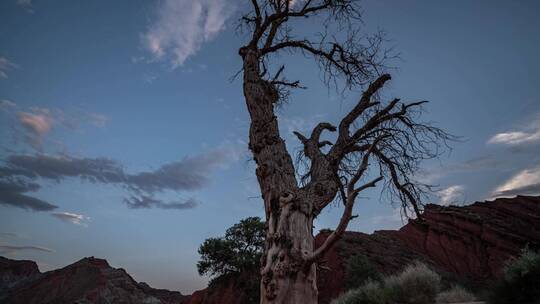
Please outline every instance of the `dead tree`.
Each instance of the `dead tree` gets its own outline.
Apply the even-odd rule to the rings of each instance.
[[[264,204],[267,224],[265,252],[261,264],[261,303],[317,303],[316,262],[340,238],[353,216],[353,208],[359,193],[368,188],[382,186],[400,202],[405,210],[411,209],[420,217],[421,201],[427,187],[413,180],[420,161],[439,156],[439,147],[443,147],[451,137],[442,130],[425,123],[418,122],[421,108],[425,101],[403,103],[398,99],[383,102],[377,93],[391,77],[381,72],[387,54],[381,48],[383,40],[381,35],[361,36],[355,25],[361,17],[355,0],[251,0],[251,10],[241,17],[242,24],[249,29],[249,42],[238,50],[243,62],[243,91],[250,116],[249,146],[257,166],[256,172]],[[275,110],[276,105],[286,97],[288,89],[301,86],[298,81],[288,81],[283,75],[284,67],[277,68],[272,76],[269,71],[275,64],[275,53],[300,52],[316,60],[323,72],[326,85],[341,81],[346,88],[359,87],[366,89],[352,110],[335,126],[328,122],[321,122],[314,127],[310,135],[295,134],[303,145],[303,153],[309,165],[305,175],[300,178],[296,175],[295,164],[280,135]],[[326,206],[340,198],[344,204],[343,214],[337,227],[319,248],[314,248],[313,221]],[[317,40],[294,38],[291,23],[305,18],[323,18]],[[335,132],[335,142],[320,139],[324,131]],[[339,38],[327,34],[333,29],[340,29]]]

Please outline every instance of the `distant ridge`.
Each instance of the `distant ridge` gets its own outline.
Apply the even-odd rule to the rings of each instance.
[[[88,257],[63,268],[41,274],[33,261],[18,261],[1,258],[0,271],[0,277],[7,278],[3,285],[12,287],[0,291],[0,303],[21,304],[67,303],[115,303],[136,304],[140,303],[151,304],[182,304],[189,300],[189,296],[185,296],[180,293],[166,290],[154,289],[144,283],[138,283],[123,269],[112,268],[106,260]]]

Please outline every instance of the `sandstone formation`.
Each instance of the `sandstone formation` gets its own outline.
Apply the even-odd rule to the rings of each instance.
[[[0,293],[0,303],[23,304],[64,303],[76,303],[83,304],[87,303],[158,304],[178,304],[185,303],[186,297],[177,292],[172,292],[164,290],[154,290],[147,285],[138,283],[122,269],[117,269],[110,267],[106,260],[90,257],[81,260],[64,268],[44,273],[26,272],[28,276],[11,277],[15,280],[11,282],[13,287]],[[17,265],[22,261],[2,259],[6,264]]]
[[[424,214],[424,222],[416,220],[411,222],[400,229],[397,234],[406,246],[432,259],[436,265],[460,276],[467,276],[478,280],[482,280],[501,276],[502,267],[508,259],[519,254],[526,245],[533,249],[540,249],[540,197],[519,196],[511,199],[503,198],[488,202],[477,202],[471,205],[463,207],[444,207],[436,205],[427,205]]]
[[[381,273],[388,274],[395,273],[414,260],[421,260],[443,274],[479,282],[499,277],[506,262],[511,258],[519,255],[521,250],[526,246],[536,250],[540,249],[540,197],[518,196],[510,199],[503,198],[485,202],[479,202],[466,206],[442,206],[430,204],[426,206],[422,220],[412,220],[397,231],[376,231],[372,235],[356,232],[347,232],[334,248],[328,252],[321,262],[330,269],[319,271],[319,303],[327,303],[344,291],[345,266],[348,258],[355,254],[365,255]],[[316,238],[316,244],[321,244],[330,232],[322,231]]]
[[[18,283],[24,282],[41,274],[36,263],[32,261],[22,260],[11,260],[0,256],[0,294],[6,290],[13,287]]]
[[[499,199],[488,202],[478,202],[468,206],[452,206],[426,205],[422,220],[412,220],[397,231],[377,231],[372,234],[349,232],[319,261],[318,271],[319,303],[325,304],[344,291],[347,260],[354,255],[363,255],[383,274],[393,274],[415,260],[421,260],[444,275],[450,275],[480,281],[499,277],[507,260],[518,255],[525,246],[538,250],[540,246],[540,197],[519,196],[511,199]],[[176,292],[152,288],[144,283],[137,283],[122,269],[111,268],[105,259],[87,258],[61,269],[41,274],[33,261],[16,261],[0,257],[0,303],[131,303],[194,304],[228,304],[249,303],[242,285],[233,277],[223,280],[211,287],[195,292],[189,297]],[[322,243],[331,231],[324,230],[315,238],[316,246]]]

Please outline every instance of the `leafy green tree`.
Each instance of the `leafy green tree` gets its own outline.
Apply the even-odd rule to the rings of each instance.
[[[212,238],[207,238],[200,247],[198,251],[201,256],[200,260],[197,264],[198,271],[200,275],[208,275],[217,278],[234,273],[245,273],[258,272],[260,261],[264,247],[264,224],[259,217],[249,217],[227,229],[224,237]]]

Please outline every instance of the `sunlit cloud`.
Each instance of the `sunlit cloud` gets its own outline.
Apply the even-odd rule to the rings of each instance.
[[[445,206],[449,206],[449,205],[457,203],[459,199],[463,197],[463,194],[464,186],[458,185],[453,185],[437,192],[437,196],[439,197],[439,204]]]
[[[29,144],[36,149],[41,149],[43,143],[43,139],[50,131],[54,122],[54,120],[50,114],[49,110],[42,110],[34,113],[22,112],[17,113],[18,120],[25,131],[25,137]]]
[[[501,185],[496,188],[492,193],[493,197],[508,197],[518,195],[536,195],[540,194],[540,166],[532,168],[523,170],[519,172],[513,176],[508,180]]]
[[[87,226],[87,222],[90,218],[81,214],[78,214],[66,212],[55,212],[50,215],[62,221],[74,224],[83,226]]]
[[[18,106],[15,102],[8,100],[0,100],[0,111],[14,120],[14,127],[11,129],[15,138],[23,138],[25,143],[37,151],[42,151],[46,142],[47,137],[60,125],[65,129],[70,130],[77,130],[83,124],[91,125],[95,127],[103,128],[112,120],[104,114],[83,112],[69,113],[59,109],[54,109],[43,107],[24,107]]]
[[[490,144],[517,145],[538,142],[540,141],[540,115],[536,115],[535,119],[531,122],[522,130],[517,130],[499,133],[495,135],[487,141]]]

